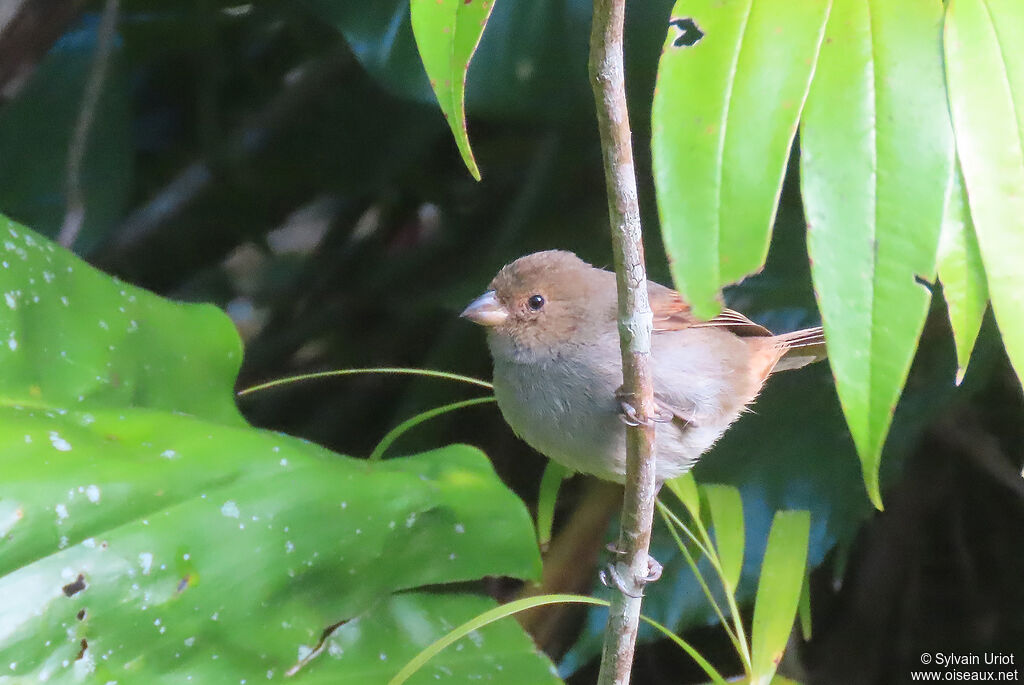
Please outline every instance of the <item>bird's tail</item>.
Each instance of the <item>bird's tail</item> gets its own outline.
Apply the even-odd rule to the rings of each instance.
[[[821,326],[800,330],[772,337],[773,348],[784,350],[783,355],[772,371],[781,371],[797,369],[826,358],[826,350],[823,330]]]

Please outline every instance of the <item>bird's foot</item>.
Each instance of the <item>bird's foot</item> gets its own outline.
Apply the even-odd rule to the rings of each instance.
[[[643,596],[643,587],[649,583],[655,582],[662,576],[664,566],[651,556],[647,555],[647,571],[645,575],[634,578],[632,584],[627,584],[625,579],[629,573],[628,567],[621,561],[610,563],[599,573],[599,579],[603,585],[617,589],[629,597],[638,598]],[[622,551],[613,543],[606,547],[614,554],[618,556],[624,555]]]
[[[649,426],[659,423],[667,423],[672,421],[675,417],[673,413],[669,411],[663,410],[655,402],[653,416],[649,417],[644,421],[641,420],[632,400],[634,399],[632,394],[624,392],[621,387],[616,390],[615,395],[619,405],[619,418],[628,426],[648,425]]]

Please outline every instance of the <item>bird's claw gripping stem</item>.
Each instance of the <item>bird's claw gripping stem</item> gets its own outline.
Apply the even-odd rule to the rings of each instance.
[[[662,576],[663,566],[656,559],[648,554],[647,559],[647,572],[644,576],[635,578],[631,586],[626,583],[622,573],[629,571],[621,562],[608,563],[599,573],[599,579],[603,585],[617,589],[629,597],[638,598],[643,595],[643,587],[647,584],[657,581]],[[617,556],[621,556],[623,552],[612,542],[606,548]]]
[[[666,423],[670,422],[674,419],[674,415],[670,412],[663,410],[655,404],[655,414],[644,421],[641,420],[635,407],[627,400],[619,396],[619,417],[627,426],[652,425],[659,423]]]
[[[628,426],[646,425],[650,426],[660,423],[667,423],[672,421],[675,417],[672,412],[663,410],[655,402],[654,407],[654,415],[642,422],[634,405],[635,396],[626,392],[621,387],[616,390],[615,395],[619,405],[619,418]]]

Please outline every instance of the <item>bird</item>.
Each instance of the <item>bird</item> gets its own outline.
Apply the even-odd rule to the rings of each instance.
[[[636,412],[623,392],[615,273],[590,265],[569,251],[549,250],[523,256],[501,268],[484,293],[467,306],[460,316],[486,328],[488,345],[493,362],[493,385],[498,407],[512,431],[537,451],[571,470],[622,484],[626,468],[626,425],[636,423]],[[826,357],[823,330],[820,326],[777,335],[738,312],[726,308],[711,320],[699,320],[677,291],[648,280],[647,287],[653,319],[651,358],[657,424],[654,450],[656,486],[688,472],[754,401],[773,372],[800,368]]]

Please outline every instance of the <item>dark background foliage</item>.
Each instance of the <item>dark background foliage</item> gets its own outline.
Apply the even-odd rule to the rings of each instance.
[[[540,248],[569,248],[597,265],[611,264],[601,165],[585,67],[590,5],[580,0],[507,0],[497,5],[469,77],[470,132],[484,181],[471,181],[418,65],[404,2],[254,2],[140,0],[124,3],[82,170],[87,220],[74,250],[108,272],[172,298],[213,302],[228,310],[247,342],[240,387],[289,373],[358,366],[417,366],[490,376],[483,335],[456,315],[504,262]],[[812,508],[813,638],[788,656],[790,672],[815,683],[885,683],[901,681],[922,652],[1010,651],[1024,643],[1024,483],[1020,478],[1024,430],[1021,391],[988,320],[963,387],[953,387],[955,362],[945,310],[936,298],[883,460],[884,514],[870,509],[826,365],[775,379],[755,408],[696,469],[698,480],[733,483],[742,489],[751,536],[764,538],[774,507]],[[24,69],[5,83],[0,108],[0,212],[55,237],[65,216],[65,163],[97,40],[99,5],[87,4],[80,14],[53,12],[15,52]],[[297,385],[241,400],[250,421],[316,441],[345,454],[365,455],[388,428],[418,411],[467,396],[467,389],[428,381],[364,376]],[[815,322],[794,155],[766,270],[726,293],[731,305],[776,330],[787,330]],[[655,280],[669,281],[656,223],[647,139],[653,78],[669,2],[632,4],[626,60],[650,271]],[[547,588],[589,592],[616,492],[577,477],[562,492],[546,577]],[[528,504],[534,503],[544,460],[511,434],[492,405],[481,405],[421,426],[392,449],[396,455],[455,441],[481,446],[505,480]],[[668,558],[668,574],[652,591],[647,611],[679,627],[718,663],[730,650],[678,559]],[[541,646],[579,670],[570,682],[590,682],[597,669],[591,658],[601,615],[562,610],[528,618]],[[672,683],[700,677],[676,648],[656,641],[640,651],[636,682]],[[520,589],[495,582],[495,594],[509,598]],[[757,577],[756,554],[743,576]]]

